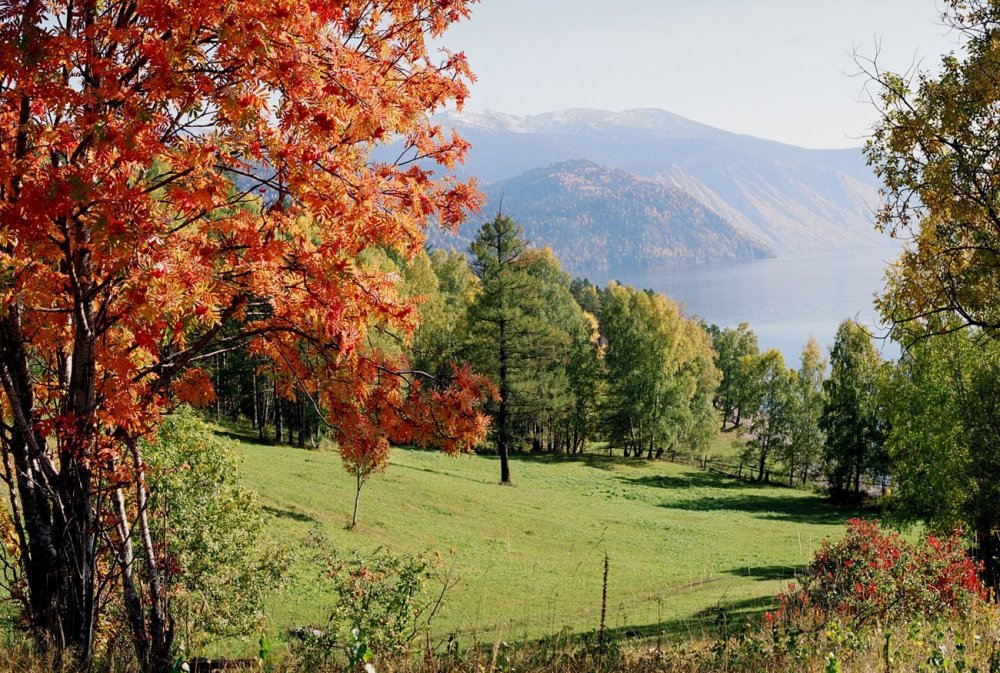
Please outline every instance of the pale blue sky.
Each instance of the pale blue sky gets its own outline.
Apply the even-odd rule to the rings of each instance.
[[[957,38],[941,23],[941,0],[484,0],[474,7],[472,20],[453,28],[443,41],[449,48],[466,51],[478,79],[466,109],[528,114],[573,107],[590,107],[614,110],[656,106],[719,128],[810,147],[856,146],[876,116],[869,105],[861,101],[862,80],[848,75],[856,70],[850,54],[853,48],[870,57],[879,39],[884,63],[892,69],[906,69],[916,57],[929,67],[937,64],[940,54],[955,47]]]

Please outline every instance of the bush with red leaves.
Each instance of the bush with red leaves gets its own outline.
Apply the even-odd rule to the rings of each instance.
[[[986,590],[979,578],[978,567],[966,553],[959,530],[944,538],[928,535],[915,544],[906,541],[895,532],[881,530],[877,521],[853,519],[848,522],[846,535],[836,543],[825,541],[813,560],[799,586],[792,585],[778,597],[778,610],[764,614],[768,623],[793,623],[802,628],[824,624],[833,617],[859,625],[875,621],[883,625],[916,617],[943,614],[964,615],[986,596]]]

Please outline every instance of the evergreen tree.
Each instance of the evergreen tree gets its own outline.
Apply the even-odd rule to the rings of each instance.
[[[508,217],[499,215],[482,226],[471,246],[471,267],[481,286],[479,293],[469,307],[470,337],[467,348],[471,360],[479,371],[492,377],[498,386],[500,398],[494,409],[494,436],[501,463],[501,483],[510,484],[509,454],[530,430],[538,449],[547,438],[549,448],[556,448],[566,438],[564,420],[574,403],[568,370],[573,339],[588,340],[588,326],[583,313],[569,292],[570,278],[561,269],[551,250],[531,250],[524,241],[522,227]],[[564,431],[561,435],[555,431],[560,425]]]

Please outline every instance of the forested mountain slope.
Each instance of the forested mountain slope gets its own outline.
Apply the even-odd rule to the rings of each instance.
[[[615,112],[582,109],[519,117],[492,112],[439,115],[438,122],[459,131],[473,146],[460,174],[477,176],[489,199],[485,214],[492,215],[499,206],[525,224],[526,232],[536,243],[550,245],[571,270],[603,269],[614,273],[621,265],[733,260],[772,255],[780,256],[885,245],[885,240],[872,228],[872,210],[877,198],[877,184],[858,149],[812,150],[722,131],[658,109]],[[458,239],[434,236],[434,244],[464,248],[468,232]],[[624,202],[633,196],[637,201],[628,207]]]

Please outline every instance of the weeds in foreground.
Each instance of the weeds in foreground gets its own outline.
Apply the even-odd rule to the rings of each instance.
[[[657,648],[640,641],[608,639],[602,655],[596,637],[582,642],[567,637],[544,643],[516,644],[497,641],[491,646],[464,652],[449,648],[398,659],[381,659],[377,668],[332,661],[318,667],[286,653],[243,662],[218,662],[219,669],[203,668],[190,670],[217,670],[268,671],[272,673],[351,673],[372,669],[379,673],[814,673],[951,673],[1000,673],[1000,616],[994,604],[984,604],[961,620],[946,622],[914,621],[888,631],[878,628],[856,630],[836,620],[824,630],[813,634],[795,634],[758,624],[748,624],[743,632],[730,637],[673,643]],[[25,644],[0,648],[0,671],[14,673],[68,673],[72,668],[60,665],[49,656]],[[124,673],[131,670],[106,662],[95,670]],[[891,642],[888,670],[884,650],[886,641]]]
[[[603,630],[577,637],[565,631],[535,643],[508,643],[501,640],[462,651],[454,640],[435,648],[418,634],[422,625],[426,632],[448,583],[437,598],[428,601],[422,590],[430,575],[426,561],[377,554],[369,559],[339,559],[328,573],[341,595],[326,630],[309,631],[315,639],[276,655],[263,641],[256,658],[240,661],[191,660],[178,663],[178,671],[244,670],[278,673],[698,673],[870,673],[1000,673],[1000,609],[981,586],[975,566],[964,553],[958,534],[944,539],[928,536],[915,545],[879,528],[877,523],[854,519],[842,541],[824,544],[798,585],[779,596],[779,608],[758,621],[722,626],[720,632],[664,645]],[[70,671],[70,667],[28,644],[13,643],[0,651],[0,672],[38,673]],[[128,664],[110,659],[98,662],[94,669],[114,673],[129,671]]]

